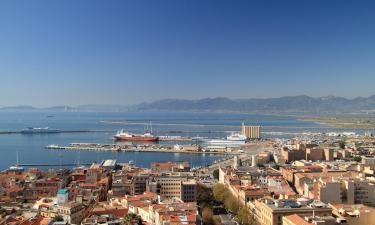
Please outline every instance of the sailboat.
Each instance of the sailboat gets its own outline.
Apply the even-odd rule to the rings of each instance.
[[[24,168],[20,166],[19,165],[19,155],[17,150],[16,155],[16,164],[14,166],[10,166],[9,169],[9,171],[24,171]]]

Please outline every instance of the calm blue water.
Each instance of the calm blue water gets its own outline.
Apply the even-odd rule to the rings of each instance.
[[[191,154],[157,153],[123,152],[119,153],[115,152],[61,151],[45,150],[45,146],[51,144],[67,145],[73,142],[113,143],[112,136],[118,130],[123,129],[135,132],[143,132],[145,123],[152,121],[154,132],[159,135],[170,135],[216,137],[225,137],[230,131],[239,131],[241,123],[262,125],[266,137],[273,136],[268,132],[277,132],[292,133],[310,131],[330,131],[331,129],[323,127],[315,123],[302,121],[286,116],[234,114],[206,113],[107,113],[93,113],[71,112],[58,113],[20,112],[0,112],[0,131],[18,131],[27,127],[43,127],[47,126],[52,129],[71,130],[89,130],[101,132],[79,133],[67,133],[38,135],[0,134],[0,169],[4,169],[16,163],[16,156],[18,151],[19,163],[49,163],[53,164],[68,163],[74,163],[78,161],[85,163],[107,159],[116,159],[120,162],[126,162],[133,160],[138,166],[149,167],[151,162],[158,161],[190,161],[194,167],[209,164],[215,160],[222,157],[208,154],[202,155]],[[121,123],[111,123],[115,121]]]

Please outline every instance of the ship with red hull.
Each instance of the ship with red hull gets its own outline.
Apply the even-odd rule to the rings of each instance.
[[[155,142],[159,140],[159,137],[155,136],[154,137],[151,133],[147,132],[143,134],[134,134],[127,132],[125,132],[122,130],[115,135],[114,134],[114,139],[120,141],[142,141]]]
[[[149,142],[157,142],[159,139],[159,137],[152,135],[152,127],[151,120],[149,125],[146,125],[145,129],[144,134],[135,134],[128,132],[126,132],[123,130],[118,131],[116,135],[113,136],[115,140],[120,141],[131,141],[144,142],[142,141]]]

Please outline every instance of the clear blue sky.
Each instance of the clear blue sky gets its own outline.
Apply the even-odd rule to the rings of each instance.
[[[187,98],[191,99],[220,96],[234,98],[269,97],[306,94],[312,96],[334,95],[348,97],[375,95],[375,1],[316,0],[310,1],[273,1],[169,0],[100,1],[92,0],[23,0],[2,0],[0,4],[0,106],[25,104],[38,106],[65,105],[76,105],[90,103],[119,104],[129,104],[165,98]]]

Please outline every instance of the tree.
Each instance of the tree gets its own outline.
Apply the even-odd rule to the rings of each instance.
[[[226,209],[236,214],[239,208],[239,203],[237,200],[227,188],[222,184],[215,184],[213,188],[213,193],[216,200],[223,203]]]
[[[64,221],[64,218],[60,215],[56,215],[53,220],[57,222],[62,221]]]
[[[231,212],[235,214],[237,214],[237,213],[239,209],[239,204],[236,198],[232,195],[229,196],[224,199],[224,204],[225,208],[226,208]]]
[[[363,161],[362,160],[362,157],[360,156],[355,156],[354,159],[354,161],[359,162]]]
[[[279,170],[280,168],[281,167],[277,164],[276,164],[271,167],[274,169]]]
[[[139,218],[137,214],[132,213],[128,213],[128,215],[127,213],[123,219],[123,224],[126,225],[133,225],[134,223],[138,223],[140,218]]]
[[[222,224],[221,220],[219,216],[213,216],[213,224],[216,225],[221,225]]]
[[[244,207],[242,208],[238,211],[237,218],[238,218],[238,222],[245,225],[249,225],[253,224],[254,220],[251,213],[250,212],[248,208]]]
[[[339,146],[341,149],[345,149],[345,142],[343,141],[341,141],[337,144],[339,144]]]
[[[202,213],[202,217],[203,223],[208,225],[213,224],[213,210],[211,208],[207,207],[205,207],[204,209],[203,207]]]
[[[212,189],[211,189],[204,185],[200,184],[198,184],[197,187],[197,202],[199,206],[203,208],[207,206],[211,206],[215,204],[214,198],[213,196]]]
[[[219,169],[215,169],[213,172],[213,177],[218,180],[219,178]]]
[[[222,184],[215,184],[213,187],[213,194],[215,199],[220,202],[223,202],[224,200],[228,195],[228,191],[224,185]]]

